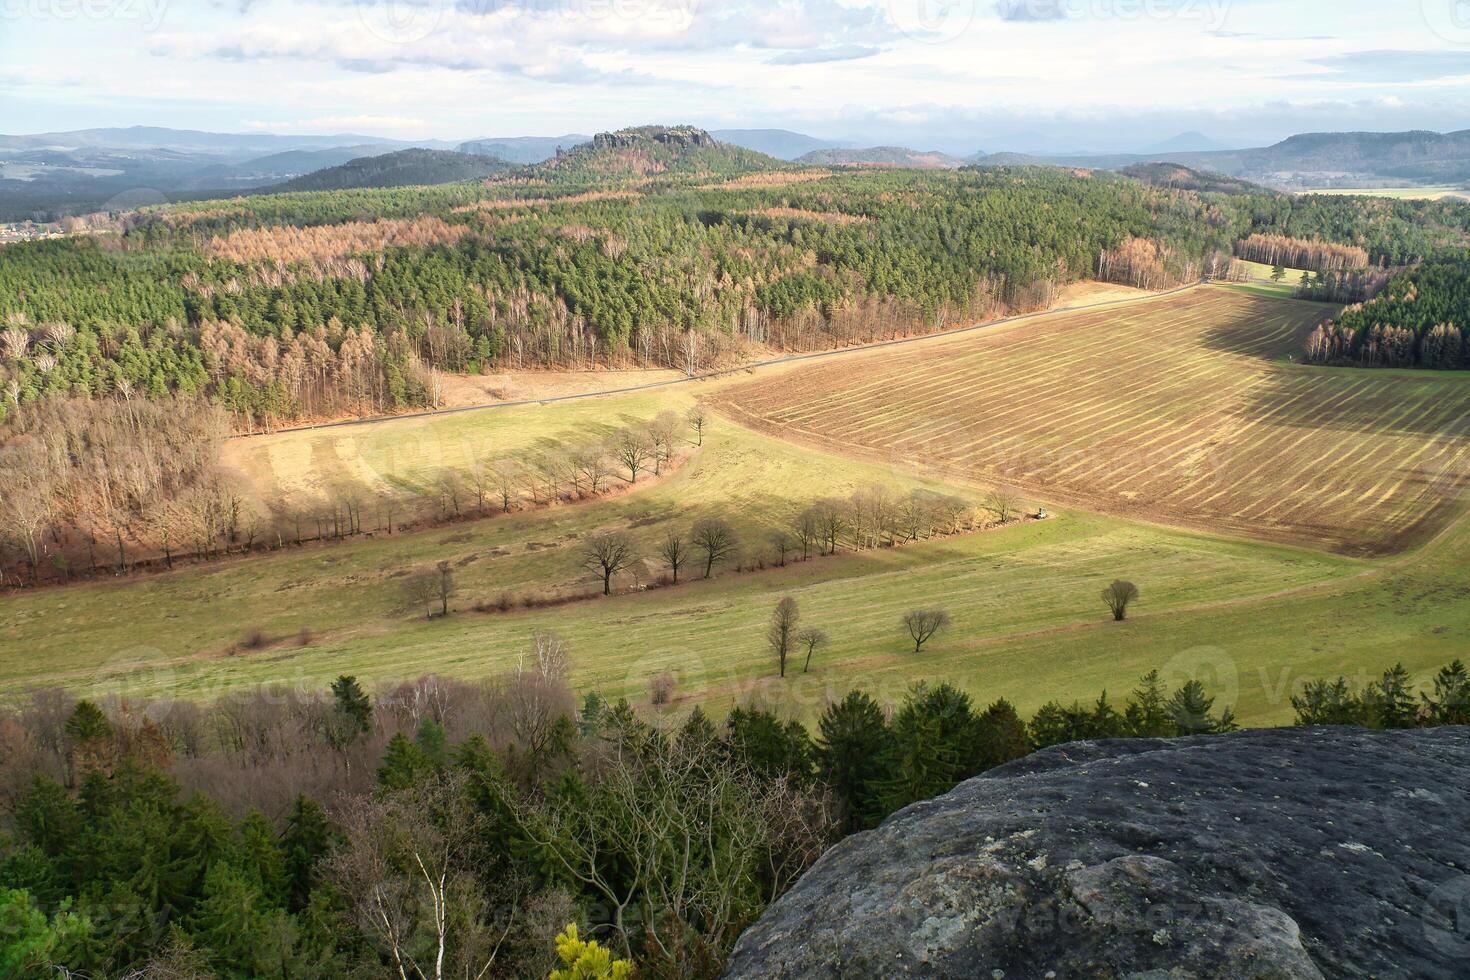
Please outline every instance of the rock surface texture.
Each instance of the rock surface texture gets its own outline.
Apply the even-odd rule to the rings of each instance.
[[[841,977],[1120,978],[1163,980],[1206,978],[1470,977],[1470,728],[1372,733],[1353,729],[1274,729],[1203,738],[1076,743],[1047,750],[964,783],[943,797],[906,808],[874,831],[853,836],[830,851],[739,940],[727,978]]]

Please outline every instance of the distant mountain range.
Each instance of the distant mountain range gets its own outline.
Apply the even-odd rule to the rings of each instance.
[[[823,150],[848,148],[854,145],[847,142],[826,140],[783,129],[724,129],[711,131],[711,135],[718,140],[768,155],[782,160],[793,161],[807,154]]]
[[[767,168],[792,160],[804,165],[951,168],[959,166],[1048,165],[1120,170],[1158,162],[1288,190],[1428,184],[1458,184],[1470,181],[1470,132],[1324,133],[1298,135],[1266,148],[1226,149],[1199,132],[1185,132],[1142,152],[1131,154],[1057,154],[981,153],[964,160],[942,153],[891,146],[864,147],[781,129],[727,129],[708,132],[690,127],[643,127],[622,133],[644,133],[645,147],[597,145],[597,138],[575,133],[549,137],[491,137],[460,142],[395,140],[358,134],[290,135],[267,133],[217,133],[149,127],[126,127],[24,135],[0,135],[0,222],[104,209],[118,202],[216,196],[281,185],[315,186],[300,180],[310,174],[351,165],[352,169],[320,178],[323,186],[361,186],[354,181],[406,180],[410,174],[449,178],[456,173],[479,175],[485,167],[456,157],[492,158],[495,173],[506,165],[547,165],[557,176],[644,173],[707,165],[712,173]],[[375,168],[356,162],[412,149],[452,153],[449,157],[408,158]],[[682,137],[689,142],[679,153],[670,152]]]
[[[1290,190],[1387,186],[1407,184],[1458,183],[1470,180],[1470,130],[1444,134],[1422,131],[1395,133],[1318,133],[1297,135],[1268,147],[1238,150],[1171,151],[1161,154],[1128,154],[1043,156],[1003,153],[977,156],[971,160],[983,166],[1042,164],[1119,170],[1139,163],[1168,162]]]
[[[902,147],[881,146],[877,147],[850,149],[837,148],[816,150],[799,157],[796,162],[814,166],[858,166],[912,169],[956,169],[966,164],[965,160],[935,151],[917,151]]]
[[[464,153],[495,157],[510,163],[525,165],[540,163],[553,157],[559,152],[592,140],[591,135],[569,134],[558,137],[534,137],[488,138],[468,141],[459,145],[458,150]]]
[[[1146,152],[1153,153],[1201,152],[1224,150],[1228,147],[1196,131],[1189,131],[1178,135],[1168,140],[1147,148]]]

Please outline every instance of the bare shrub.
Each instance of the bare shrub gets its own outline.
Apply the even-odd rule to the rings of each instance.
[[[666,669],[650,680],[650,703],[653,707],[660,708],[664,707],[671,703],[676,686],[676,681],[672,673]]]

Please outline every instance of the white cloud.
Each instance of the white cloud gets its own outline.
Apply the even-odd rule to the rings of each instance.
[[[695,120],[717,125],[755,126],[802,122],[829,135],[846,113],[861,130],[943,147],[990,138],[982,112],[1002,113],[1035,130],[1064,130],[1090,142],[1108,137],[1107,126],[1090,129],[1077,120],[1146,117],[1175,131],[1209,130],[1223,114],[1242,113],[1240,127],[1271,134],[1281,125],[1391,127],[1381,96],[1414,93],[1398,114],[1417,125],[1464,125],[1470,85],[1450,74],[1468,49],[1439,37],[1417,18],[1393,17],[1379,0],[1335,0],[1328,20],[1311,4],[1230,0],[1228,22],[1216,23],[1222,0],[1007,0],[903,0],[249,0],[171,2],[160,30],[143,35],[135,23],[10,21],[0,33],[0,62],[8,79],[0,130],[33,131],[127,122],[223,129],[278,119],[302,132],[324,121],[375,118],[396,121],[393,132],[446,138],[594,130],[644,122]],[[1364,105],[1320,120],[1267,106],[1287,95],[1301,103],[1328,103],[1347,90]],[[1411,62],[1382,52],[1425,52]],[[1145,16],[1117,16],[1123,8],[1153,11]],[[933,123],[908,120],[933,109]]]

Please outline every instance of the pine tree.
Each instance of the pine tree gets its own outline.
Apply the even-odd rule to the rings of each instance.
[[[1100,695],[1087,719],[1087,738],[1092,739],[1107,739],[1123,737],[1126,733],[1126,721],[1109,703],[1105,689]]]
[[[813,747],[805,727],[794,721],[783,724],[773,713],[759,709],[736,707],[727,718],[726,745],[731,754],[747,763],[758,772],[772,776],[786,775],[799,785],[806,785],[811,780]]]
[[[426,760],[435,768],[441,768],[447,761],[446,735],[443,727],[429,717],[425,717],[420,723],[415,735],[415,743],[422,752]]]
[[[1125,724],[1128,734],[1134,737],[1169,737],[1176,734],[1174,723],[1168,708],[1167,697],[1157,670],[1152,670],[1141,679],[1140,686],[1135,689],[1125,710]]]
[[[282,839],[288,896],[288,908],[295,912],[307,907],[314,884],[316,867],[331,847],[333,836],[325,811],[316,803],[304,795],[298,795],[293,804]]]
[[[249,875],[227,862],[219,862],[211,866],[203,886],[202,898],[187,921],[196,944],[207,950],[213,965],[226,977],[290,976],[297,931],[289,918],[282,910],[272,908],[255,887]]]
[[[369,699],[354,677],[342,674],[331,686],[335,709],[341,717],[345,719],[347,729],[356,735],[366,734],[369,728],[371,715],[371,705]]]
[[[77,704],[72,714],[64,725],[63,733],[77,745],[85,745],[102,741],[111,737],[112,727],[106,716],[97,705],[88,700],[81,700]]]
[[[818,772],[823,782],[829,787],[843,807],[845,828],[851,831],[874,826],[883,815],[878,786],[892,775],[887,768],[894,745],[894,740],[878,704],[865,692],[851,690],[842,701],[829,705],[819,720],[816,754]]]
[[[1416,727],[1418,723],[1418,705],[1414,696],[1412,681],[1406,669],[1400,663],[1384,673],[1381,680],[1374,688],[1376,696],[1374,704],[1379,727],[1386,729],[1404,729]]]
[[[380,787],[386,790],[393,791],[410,789],[433,770],[433,765],[422,749],[400,732],[395,734],[387,744],[382,761],[377,771],[377,780]]]
[[[1321,680],[1307,683],[1300,694],[1290,697],[1299,725],[1317,725],[1354,726],[1368,724],[1374,712],[1371,704],[1365,704],[1364,698],[1352,690],[1345,678],[1341,677],[1331,683]]]
[[[957,751],[952,741],[944,738],[938,718],[922,713],[904,710],[895,721],[893,728],[893,745],[887,761],[888,777],[879,783],[880,803],[884,812],[891,813],[917,801],[932,798],[953,788],[959,782],[961,769]]]
[[[1003,698],[993,703],[977,716],[975,723],[977,752],[982,769],[988,769],[1022,757],[1029,753],[1031,748],[1025,725],[1012,704]]]
[[[252,809],[240,825],[238,859],[240,870],[249,877],[264,902],[275,908],[284,908],[288,901],[289,883],[285,860],[275,829],[260,811]]]
[[[1035,748],[1040,749],[1090,738],[1090,713],[1075,701],[1070,707],[1052,701],[1040,707],[1028,725],[1028,736]]]
[[[1180,736],[1211,733],[1219,730],[1220,723],[1212,714],[1214,698],[1205,694],[1203,683],[1192,678],[1179,688],[1168,700],[1168,710],[1176,728],[1176,734]]]
[[[1434,679],[1432,695],[1422,695],[1429,723],[1435,725],[1470,725],[1470,674],[1461,660],[1457,659],[1449,665],[1441,669]]]

